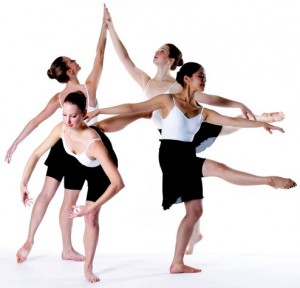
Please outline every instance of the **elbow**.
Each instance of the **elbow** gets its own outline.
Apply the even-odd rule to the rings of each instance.
[[[118,191],[122,190],[125,186],[125,184],[121,178],[120,180],[117,184],[117,187]]]

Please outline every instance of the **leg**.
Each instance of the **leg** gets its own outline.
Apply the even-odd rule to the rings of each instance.
[[[186,254],[193,254],[194,247],[203,237],[201,233],[200,232],[200,219],[199,219],[194,226],[194,228],[190,239],[186,250],[185,253]]]
[[[26,241],[23,246],[19,249],[16,255],[18,264],[24,262],[27,258],[29,254],[34,243],[34,237],[39,226],[45,214],[49,204],[56,192],[60,184],[59,181],[51,177],[46,176],[43,188],[41,192],[38,196],[33,207],[29,227],[28,236]]]
[[[84,266],[84,273],[87,280],[91,283],[99,282],[100,278],[93,273],[93,262],[96,249],[98,243],[99,233],[99,219],[98,221],[100,209],[96,211],[85,215],[85,223],[84,240],[85,254],[86,256]],[[86,201],[86,206],[90,206],[93,202],[89,201]]]
[[[68,217],[68,213],[73,208],[71,207],[75,205],[79,195],[80,190],[73,190],[65,189],[65,192],[63,202],[60,210],[60,214],[59,218],[62,237],[63,245],[62,258],[63,260],[84,261],[85,257],[73,249],[71,236],[73,221],[74,220]]]
[[[233,169],[221,163],[211,160],[206,159],[203,165],[202,172],[204,177],[214,176],[219,177],[228,182],[233,184],[240,185],[268,185],[276,189],[289,189],[295,187],[297,184],[293,180],[286,178],[275,176],[259,176],[244,172]]]
[[[194,273],[199,272],[202,270],[185,265],[183,260],[186,249],[193,232],[194,227],[197,222],[200,218],[202,214],[202,200],[193,200],[184,202],[186,210],[186,214],[179,225],[177,233],[175,250],[174,257],[172,263],[170,267],[170,273],[174,274],[175,273]]]
[[[260,121],[268,123],[278,122],[283,120],[285,116],[283,112],[273,112],[271,113],[264,113],[260,115],[255,115],[257,121]],[[241,128],[228,126],[223,126],[221,131],[220,134],[222,136],[228,135],[233,133],[239,130]],[[240,115],[237,117],[244,117],[244,115]],[[251,118],[250,116],[250,120],[253,120],[252,116]]]

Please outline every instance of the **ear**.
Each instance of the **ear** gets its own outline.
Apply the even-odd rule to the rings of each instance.
[[[189,78],[186,74],[183,79],[185,84],[190,84],[190,76]]]
[[[68,76],[71,76],[73,73],[72,69],[68,69],[66,73]]]
[[[84,109],[83,114],[82,112],[83,116],[84,117],[85,117],[87,113],[87,109]]]

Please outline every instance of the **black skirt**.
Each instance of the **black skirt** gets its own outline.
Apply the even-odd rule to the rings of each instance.
[[[203,198],[202,177],[202,167],[205,160],[204,158],[200,158],[196,156],[195,147],[193,142],[185,142],[174,140],[167,140],[163,139],[161,143],[159,151],[159,162],[163,175],[162,186],[163,198],[162,205],[164,210],[169,209],[174,204]]]

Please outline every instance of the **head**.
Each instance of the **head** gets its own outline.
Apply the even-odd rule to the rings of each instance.
[[[63,103],[63,121],[66,126],[77,128],[82,123],[87,112],[86,107],[86,97],[83,92],[79,91],[75,91],[77,92],[72,92],[67,95]]]
[[[169,43],[160,47],[155,53],[154,59],[154,63],[158,64],[161,63],[168,63],[171,65],[170,70],[175,70],[178,66],[182,66],[183,64],[182,54],[181,51],[173,44]]]
[[[176,80],[184,89],[187,85],[193,86],[197,90],[203,91],[205,87],[206,80],[206,76],[204,68],[199,64],[194,62],[186,62],[180,69],[177,73]]]
[[[50,79],[56,79],[58,82],[63,83],[67,83],[70,79],[70,77],[75,76],[77,76],[78,71],[80,70],[80,66],[76,63],[76,61],[64,56],[59,56],[61,57],[56,58],[47,71],[47,74]]]

